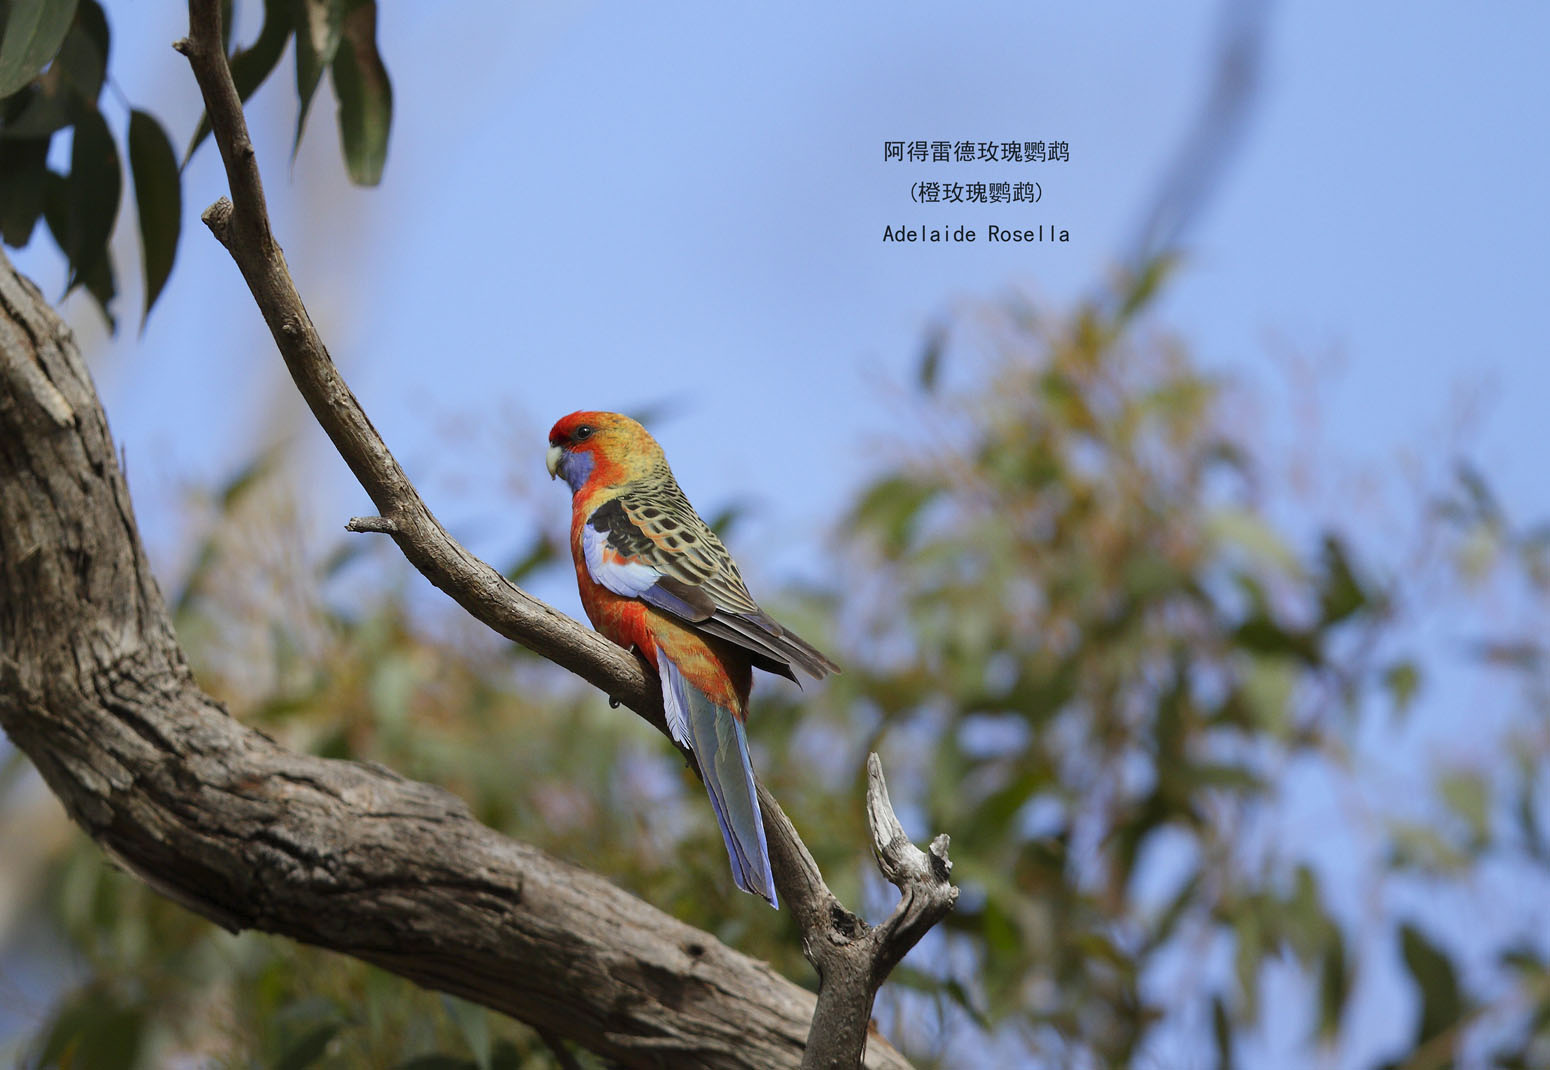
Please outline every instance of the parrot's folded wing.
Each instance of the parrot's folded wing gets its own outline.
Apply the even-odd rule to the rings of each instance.
[[[840,670],[836,663],[762,611],[750,596],[732,559],[715,533],[699,518],[673,484],[671,494],[658,490],[655,496],[628,494],[601,504],[588,518],[582,534],[587,569],[594,581],[621,596],[638,598],[687,622],[701,631],[747,650],[758,667],[794,680],[796,668],[817,680]]]

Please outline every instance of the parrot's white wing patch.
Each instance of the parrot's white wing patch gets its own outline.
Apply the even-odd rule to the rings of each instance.
[[[627,560],[607,545],[607,533],[597,530],[589,523],[583,527],[583,548],[586,565],[591,578],[606,589],[624,597],[639,598],[662,578],[663,573],[655,567],[637,560]]]

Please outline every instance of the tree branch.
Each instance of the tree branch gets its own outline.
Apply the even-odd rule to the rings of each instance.
[[[190,0],[190,33],[177,47],[188,59],[205,101],[206,111],[228,175],[232,198],[219,200],[204,213],[205,223],[238,265],[304,400],[381,514],[350,521],[352,530],[388,532],[413,566],[481,622],[594,684],[667,734],[658,686],[635,657],[518,589],[460,545],[433,516],[335,367],[305,308],[271,230],[255,155],[221,42],[219,0]],[[877,853],[904,894],[892,918],[876,930],[844,908],[828,888],[813,859],[779,805],[761,784],[759,790],[775,883],[802,930],[804,952],[820,975],[820,994],[802,1065],[813,1067],[858,1065],[876,989],[905,952],[953,906],[956,892],[947,881],[946,837],[932,845],[937,867],[917,863],[892,841],[896,838],[915,854],[891,812],[875,755],[869,761],[869,817],[888,830],[889,840]]]
[[[762,965],[589,873],[479,825],[456,796],[378,767],[295,754],[231,718],[192,678],[146,560],[107,424],[73,338],[36,291],[0,254],[0,728],[33,762],[72,817],[119,864],[177,902],[230,930],[259,929],[352,955],[422,984],[480,1003],[630,1067],[697,1066],[751,1069],[798,1063],[814,1011],[814,996]],[[883,1070],[908,1066],[893,1048],[874,1042],[866,1065]]]

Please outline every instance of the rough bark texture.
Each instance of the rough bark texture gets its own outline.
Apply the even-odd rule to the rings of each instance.
[[[233,719],[198,688],[180,651],[138,538],[126,487],[98,401],[73,339],[34,288],[0,256],[0,727],[30,757],[74,819],[121,864],[176,901],[230,929],[255,928],[342,951],[436,989],[452,992],[569,1039],[625,1066],[776,1067],[802,1060],[815,997],[767,968],[588,873],[497,834],[474,821],[457,797],[375,767],[293,754]],[[908,1065],[875,1035],[865,1065],[881,1068]]]

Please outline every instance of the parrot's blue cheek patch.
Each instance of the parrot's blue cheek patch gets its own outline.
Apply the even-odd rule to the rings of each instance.
[[[594,468],[594,458],[590,452],[577,452],[567,451],[563,456],[558,466],[558,473],[566,482],[574,494],[586,483]]]

